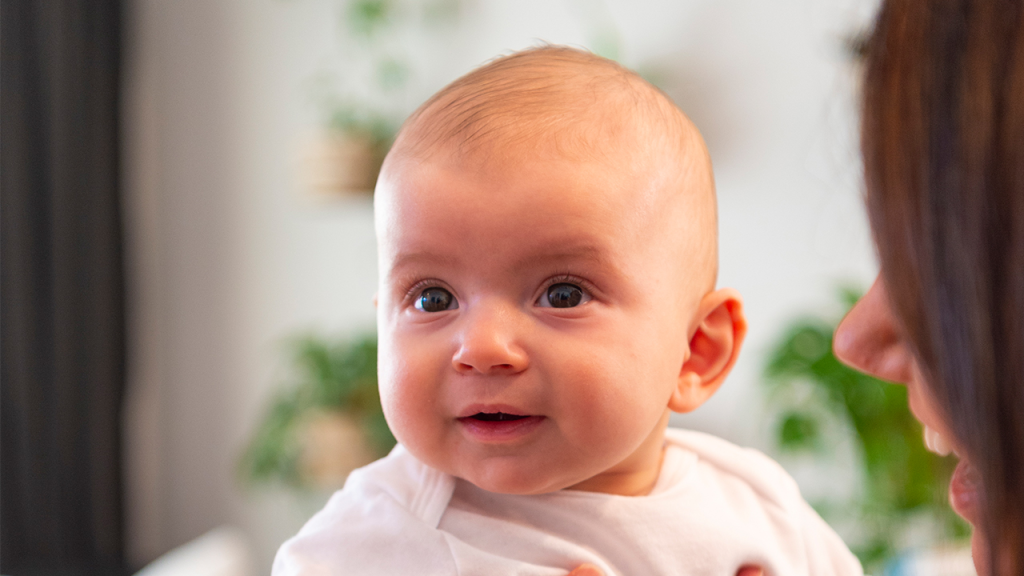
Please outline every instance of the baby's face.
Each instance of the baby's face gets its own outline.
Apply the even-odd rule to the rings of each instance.
[[[380,388],[385,415],[398,440],[425,463],[494,492],[528,494],[600,485],[602,491],[614,491],[615,480],[641,462],[659,458],[668,402],[689,352],[688,341],[702,288],[680,276],[679,226],[665,226],[666,218],[679,217],[656,189],[655,178],[606,163],[552,159],[480,166],[438,158],[422,163],[407,161],[387,171],[379,184],[376,204],[381,278],[378,306]]]

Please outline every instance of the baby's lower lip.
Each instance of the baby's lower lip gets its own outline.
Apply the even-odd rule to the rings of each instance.
[[[529,434],[544,420],[545,416],[527,415],[478,414],[476,415],[457,419],[463,431],[473,439],[481,442],[494,443],[507,442],[519,439]]]
[[[956,469],[950,482],[949,491],[949,498],[950,504],[957,513],[974,526],[978,518],[979,493],[981,485],[980,478],[976,470],[965,460],[961,460]]]

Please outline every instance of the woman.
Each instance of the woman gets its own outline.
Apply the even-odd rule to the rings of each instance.
[[[857,369],[908,386],[911,410],[928,428],[945,439],[962,458],[949,489],[952,506],[976,528],[972,544],[978,574],[1000,576],[1024,574],[1024,0],[892,0],[884,3],[867,50],[862,137],[868,210],[881,264],[880,278],[839,327],[835,339],[836,356]]]

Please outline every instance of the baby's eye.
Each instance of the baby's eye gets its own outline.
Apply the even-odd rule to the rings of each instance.
[[[458,303],[452,294],[448,291],[442,288],[436,287],[432,287],[423,290],[415,302],[415,308],[427,312],[439,312],[458,308]]]
[[[579,286],[569,283],[558,283],[550,286],[538,301],[538,305],[542,307],[565,308],[575,307],[587,301],[591,298]]]

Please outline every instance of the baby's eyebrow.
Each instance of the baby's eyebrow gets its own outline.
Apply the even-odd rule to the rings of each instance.
[[[396,257],[388,272],[391,275],[405,268],[418,265],[439,265],[450,266],[456,264],[456,259],[447,255],[423,251],[404,253]]]
[[[523,273],[540,268],[564,268],[563,272],[573,272],[579,274],[591,274],[601,270],[600,276],[617,276],[624,272],[615,264],[610,254],[596,245],[589,243],[575,243],[570,240],[562,243],[551,242],[534,246],[523,254],[508,264],[508,269],[516,273]],[[415,275],[414,270],[437,267],[456,268],[465,263],[452,255],[425,250],[399,254],[385,273],[390,282],[403,283],[405,277],[411,274]]]
[[[583,245],[548,246],[521,257],[514,263],[515,269],[523,269],[542,264],[579,261],[588,261],[593,264],[606,264],[608,260],[607,255],[597,247],[589,244],[581,244]]]

